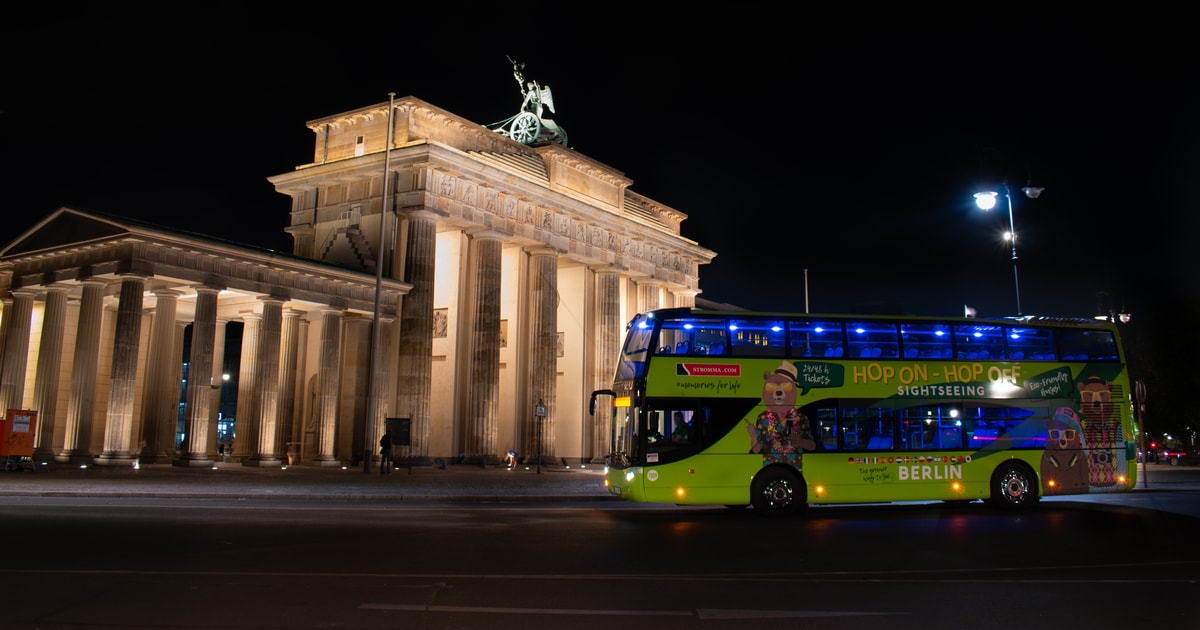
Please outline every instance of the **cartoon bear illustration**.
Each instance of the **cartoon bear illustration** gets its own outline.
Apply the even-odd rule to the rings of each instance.
[[[798,371],[794,364],[784,361],[774,372],[764,372],[762,399],[767,409],[759,415],[753,425],[747,423],[746,427],[751,439],[751,453],[763,453],[764,466],[771,463],[786,463],[800,470],[801,466],[802,451],[814,451],[816,446],[808,420],[796,407],[799,390],[797,379]]]
[[[1080,395],[1084,445],[1087,450],[1089,467],[1089,481],[1092,486],[1107,487],[1115,485],[1120,474],[1124,472],[1124,462],[1118,459],[1117,454],[1124,451],[1124,442],[1116,407],[1113,402],[1111,382],[1092,376],[1077,385]]]
[[[1057,409],[1049,423],[1046,441],[1040,467],[1043,495],[1086,493],[1088,489],[1088,465],[1083,456],[1083,431],[1077,414],[1069,406]]]

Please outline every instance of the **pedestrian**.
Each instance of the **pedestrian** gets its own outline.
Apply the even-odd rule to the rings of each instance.
[[[380,474],[390,474],[393,466],[392,446],[393,440],[390,429],[387,429],[380,440]]]
[[[682,413],[676,410],[673,415],[674,428],[671,437],[672,443],[683,444],[690,442],[691,438],[691,427],[687,423]]]
[[[507,453],[505,459],[505,463],[508,469],[513,469],[517,466],[517,462],[518,454],[514,449],[510,449]]]

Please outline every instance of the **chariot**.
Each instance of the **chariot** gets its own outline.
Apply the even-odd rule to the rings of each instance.
[[[533,80],[526,80],[523,74],[524,63],[513,62],[514,76],[520,86],[524,98],[520,112],[513,116],[486,126],[494,131],[523,144],[531,144],[539,142],[554,142],[567,146],[567,136],[565,131],[552,120],[543,116],[544,110],[548,109],[552,113],[556,113],[550,86],[543,86]]]

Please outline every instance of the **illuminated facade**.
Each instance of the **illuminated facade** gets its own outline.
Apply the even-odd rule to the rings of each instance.
[[[623,174],[557,143],[526,145],[414,98],[409,97],[309,122],[316,138],[313,162],[268,180],[291,199],[292,253],[283,254],[182,233],[113,216],[61,208],[0,251],[0,403],[39,412],[35,459],[115,465],[143,462],[198,466],[218,460],[217,417],[226,324],[240,323],[242,336],[233,458],[246,465],[273,466],[293,459],[304,465],[342,465],[362,461],[387,418],[410,418],[411,446],[397,446],[395,458],[497,464],[508,449],[546,461],[593,462],[608,452],[611,419],[586,412],[590,391],[609,386],[624,325],[638,310],[695,303],[699,269],[716,255],[678,233],[683,214],[632,192]],[[184,332],[191,341],[182,426],[177,431]],[[534,410],[540,399],[547,410],[540,427]]]

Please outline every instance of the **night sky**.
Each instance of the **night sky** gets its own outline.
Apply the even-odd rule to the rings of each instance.
[[[884,311],[959,316],[969,304],[983,317],[1017,314],[1005,206],[986,214],[975,208],[971,193],[1009,181],[1013,187],[1023,313],[1091,317],[1101,307],[1141,314],[1200,297],[1200,255],[1190,241],[1200,228],[1193,190],[1200,162],[1196,46],[1183,13],[1088,15],[1026,10],[977,12],[943,4],[938,12],[791,9],[791,15],[744,2],[707,14],[645,16],[618,4],[586,5],[592,16],[576,20],[567,5],[507,3],[431,10],[369,3],[261,20],[245,12],[169,16],[104,13],[6,23],[0,36],[5,67],[0,90],[4,245],[61,205],[69,205],[290,252],[287,200],[266,179],[311,161],[315,137],[304,125],[309,120],[388,101],[388,92],[420,99],[483,125],[517,114],[522,100],[508,57],[524,62],[526,76],[552,88],[556,114],[574,150],[626,173],[634,191],[687,214],[682,234],[719,254],[701,273],[702,298],[758,309],[816,312]],[[1046,189],[1037,201],[1019,194],[1028,182]]]

